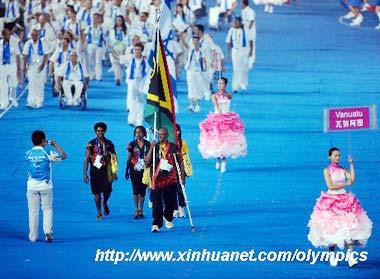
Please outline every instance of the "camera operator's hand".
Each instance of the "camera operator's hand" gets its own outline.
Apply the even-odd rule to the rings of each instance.
[[[58,145],[56,140],[50,140],[50,144],[55,147],[59,146]]]
[[[58,144],[56,140],[50,140],[50,144],[61,154],[61,159],[63,160],[67,158],[67,156],[65,152]]]

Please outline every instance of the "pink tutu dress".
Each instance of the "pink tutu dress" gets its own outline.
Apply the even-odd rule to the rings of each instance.
[[[329,190],[326,192],[321,191],[321,196],[318,198],[309,221],[308,226],[310,229],[308,236],[309,241],[316,247],[327,247],[333,245],[337,245],[340,249],[344,248],[345,244],[354,244],[364,246],[371,234],[372,228],[372,222],[368,217],[366,213],[361,206],[358,199],[351,193],[347,193],[345,189]],[[338,165],[331,163],[328,167],[333,185],[334,184],[345,182],[345,170]]]
[[[220,93],[216,93],[216,101],[218,102],[219,112],[215,106],[215,113],[209,113],[206,119],[199,124],[201,132],[200,133],[200,143],[198,146],[203,158],[226,158],[230,157],[235,158],[245,156],[247,153],[247,145],[244,130],[245,126],[237,113],[231,112],[229,110],[231,100]]]

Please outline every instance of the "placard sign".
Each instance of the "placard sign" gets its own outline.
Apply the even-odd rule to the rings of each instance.
[[[330,108],[324,110],[324,132],[328,132],[349,131],[365,129],[377,129],[377,122],[376,105],[373,106],[354,107],[342,108]]]

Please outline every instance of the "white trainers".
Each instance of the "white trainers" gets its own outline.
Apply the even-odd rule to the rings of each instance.
[[[351,19],[355,17],[354,13],[352,13],[351,11],[342,17],[345,19]]]
[[[338,262],[338,260],[334,252],[330,252],[330,255],[329,260],[330,266],[335,267],[337,266]]]
[[[11,102],[14,107],[18,107],[18,102],[15,98],[15,100],[11,100]]]
[[[353,257],[352,253],[349,251],[346,253],[348,254],[348,258],[347,263],[350,268],[358,264],[358,260],[357,259]]]
[[[361,15],[357,16],[355,19],[354,18],[350,24],[350,26],[360,26],[363,20],[363,16]]]
[[[178,217],[181,218],[185,218],[186,216],[184,207],[179,206],[178,209]]]
[[[223,159],[221,162],[221,169],[220,167],[221,173],[227,172],[226,171],[226,159]]]
[[[221,159],[217,159],[216,164],[215,166],[216,170],[220,169],[221,163]]]
[[[265,3],[264,12],[269,12],[269,6],[270,5],[266,4]]]
[[[375,28],[376,30],[380,30],[380,22]]]
[[[269,14],[270,13],[273,13],[274,8],[273,5],[270,5],[268,9]]]
[[[160,228],[156,225],[152,225],[151,232],[156,233],[160,231]]]
[[[173,222],[171,222],[167,220],[166,219],[164,216],[165,227],[168,229],[173,229],[174,225]]]
[[[198,105],[196,105],[194,109],[194,112],[200,112],[200,106]]]
[[[179,216],[179,211],[178,210],[174,210],[173,213],[173,218],[178,218]]]
[[[151,201],[148,202],[148,207],[151,208],[152,208],[153,205]]]

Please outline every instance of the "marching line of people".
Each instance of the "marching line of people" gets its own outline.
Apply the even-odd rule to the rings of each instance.
[[[160,15],[161,0],[142,0],[138,1],[126,0],[86,0],[82,1],[72,0],[68,1],[54,0],[7,0],[5,4],[6,12],[0,24],[0,29],[5,28],[2,41],[4,60],[1,67],[12,69],[0,78],[8,81],[1,86],[1,109],[5,109],[10,103],[17,107],[16,92],[17,85],[23,84],[24,79],[28,80],[27,108],[40,108],[44,106],[45,86],[51,80],[53,95],[63,97],[66,105],[78,107],[80,92],[97,85],[90,80],[102,81],[103,66],[109,61],[111,65],[109,71],[113,73],[116,86],[120,86],[124,78],[127,87],[126,98],[127,123],[134,127],[142,125],[146,95],[150,75],[149,56],[153,48],[153,37],[157,19]],[[210,33],[206,33],[203,25],[197,24],[198,16],[204,14],[204,6],[201,1],[178,0],[173,13],[174,54],[176,67],[175,79],[179,77],[182,69],[187,71],[189,110],[193,112],[201,112],[201,99],[210,100],[213,82],[225,68],[226,59],[232,57],[234,76],[233,80],[234,92],[247,89],[247,74],[255,62],[255,43],[256,35],[255,12],[249,5],[248,0],[242,0],[241,17],[237,9],[238,3],[233,1],[234,10],[228,12],[228,19],[235,19],[227,40],[233,54],[225,56],[222,47],[215,43]],[[76,62],[72,62],[72,56],[77,56]],[[8,40],[5,33],[12,34]],[[243,30],[243,37],[237,29]]]

